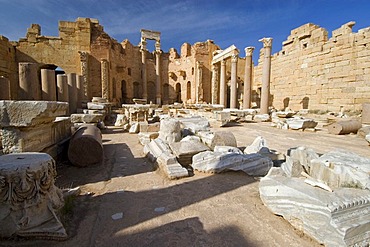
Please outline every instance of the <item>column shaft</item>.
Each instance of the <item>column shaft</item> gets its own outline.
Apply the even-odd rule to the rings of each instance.
[[[245,70],[244,81],[243,100],[243,109],[249,109],[251,106],[251,102],[252,74],[252,56],[254,48],[255,47],[246,47],[245,50],[246,54],[245,61]]]
[[[77,95],[76,78],[76,74],[74,73],[69,73],[71,74],[67,74],[68,87],[69,105],[69,113],[71,114],[76,112],[77,108]]]
[[[218,97],[219,83],[218,79],[219,75],[219,69],[218,64],[213,64],[212,67],[212,104],[217,104],[218,102]]]
[[[271,61],[271,54],[272,38],[264,38],[260,40],[259,41],[263,42],[264,54],[264,58],[262,72],[262,79],[261,98],[260,113],[263,114],[268,114],[269,112],[269,105],[270,85],[270,81]]]
[[[236,108],[237,106],[237,67],[238,55],[233,55],[231,61],[231,79],[230,98],[230,108]]]
[[[18,99],[21,100],[40,100],[41,98],[41,89],[38,77],[38,65],[34,63],[19,63],[19,86]]]
[[[45,69],[41,69],[41,82],[42,94],[42,98],[43,100],[52,101],[56,101],[57,99],[56,94],[56,90],[55,71],[53,70]]]
[[[62,74],[58,74],[57,77],[57,92],[58,90],[57,96],[57,100],[60,101],[65,102],[69,102],[68,86],[67,77],[66,75]]]
[[[110,97],[109,77],[109,65],[107,60],[106,59],[102,59],[101,62],[101,76],[102,94],[102,98],[104,98],[108,100],[109,101],[111,100]]]
[[[156,104],[161,105],[161,100],[162,96],[161,91],[161,76],[160,78],[161,70],[161,65],[160,61],[161,57],[161,53],[160,51],[156,51],[156,85]]]
[[[226,107],[226,96],[225,98],[226,92],[226,61],[224,60],[221,61],[220,79],[220,104]]]

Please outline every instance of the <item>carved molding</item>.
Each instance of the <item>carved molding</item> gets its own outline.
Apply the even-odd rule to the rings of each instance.
[[[267,38],[263,38],[258,41],[263,42],[263,46],[264,48],[271,47],[272,47],[272,42],[273,38],[269,38],[271,37]]]

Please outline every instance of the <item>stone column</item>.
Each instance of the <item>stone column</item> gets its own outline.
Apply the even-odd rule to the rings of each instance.
[[[142,98],[147,99],[147,79],[146,62],[146,52],[147,52],[146,48],[146,44],[147,44],[146,40],[142,38],[141,45],[141,49],[140,49],[142,56],[142,79],[143,91]]]
[[[88,59],[89,55],[87,52],[79,51],[80,57],[81,74],[83,78],[82,81],[82,89],[83,97],[80,99],[85,100],[89,98],[92,98],[92,95],[90,95],[88,83],[89,82],[88,65]]]
[[[84,76],[82,75],[77,75],[76,80],[77,97],[77,108],[80,107],[81,107],[81,102],[83,101],[84,97],[84,86],[83,88]]]
[[[19,63],[19,86],[18,99],[21,100],[40,100],[41,98],[41,89],[38,77],[38,65],[35,63]]]
[[[196,64],[197,77],[197,81],[196,85],[197,85],[196,103],[203,102],[203,81],[202,83],[203,75],[203,62],[199,61],[197,61]]]
[[[56,94],[56,90],[55,71],[53,70],[45,69],[41,69],[41,82],[42,94],[42,98],[43,100],[52,101],[56,101],[57,99]]]
[[[235,108],[237,107],[237,68],[238,56],[237,54],[233,54],[231,60],[231,79],[230,98],[230,108],[234,109]]]
[[[69,113],[72,114],[76,112],[77,108],[77,95],[76,78],[76,74],[74,73],[69,73],[71,74],[67,74],[68,89],[69,103]]]
[[[226,107],[226,96],[225,98],[226,92],[226,61],[224,60],[221,61],[220,79],[220,104]]]
[[[101,78],[102,94],[102,98],[104,98],[110,101],[110,96],[109,77],[109,65],[108,60],[104,59],[102,59],[101,62]]]
[[[252,55],[255,48],[253,47],[246,47],[245,50],[246,55],[245,60],[245,70],[244,81],[243,100],[243,109],[249,109],[251,106],[251,94],[252,74],[252,67],[253,69],[252,62]]]
[[[218,79],[219,75],[219,68],[218,64],[213,64],[212,67],[212,104],[217,104],[218,102],[218,95],[219,83]]]
[[[0,100],[9,100],[10,98],[10,84],[9,79],[2,76],[0,76]]]
[[[67,76],[63,74],[58,74],[57,77],[57,100],[60,101],[65,102],[69,102],[68,85],[67,80]]]
[[[161,105],[161,100],[162,96],[161,91],[161,76],[160,78],[161,70],[161,66],[160,62],[161,56],[161,52],[160,50],[156,50],[155,55],[156,53],[156,104]]]
[[[268,108],[269,108],[270,83],[271,62],[271,56],[272,38],[263,38],[258,41],[263,42],[264,54],[264,58],[262,72],[262,81],[261,96],[260,113],[263,114],[268,114],[269,112]]]

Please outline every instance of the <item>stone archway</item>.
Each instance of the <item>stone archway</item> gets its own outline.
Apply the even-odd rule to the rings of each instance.
[[[178,83],[176,85],[176,102],[181,103],[182,103],[181,94],[181,85],[182,84]]]
[[[191,99],[191,83],[189,80],[187,83],[187,100]]]

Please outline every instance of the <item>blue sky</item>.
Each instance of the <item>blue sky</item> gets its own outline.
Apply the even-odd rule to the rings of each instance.
[[[89,17],[98,19],[105,31],[119,42],[128,39],[136,46],[140,41],[140,29],[143,28],[162,32],[161,41],[162,50],[168,51],[172,46],[179,51],[180,46],[185,42],[192,44],[196,42],[211,39],[223,49],[234,44],[240,49],[240,56],[245,57],[244,48],[248,46],[256,46],[254,57],[258,57],[258,52],[263,44],[257,40],[263,37],[273,37],[273,54],[281,49],[281,43],[287,38],[291,30],[304,24],[310,22],[326,28],[331,36],[331,32],[349,21],[355,21],[354,31],[370,26],[370,0],[246,0],[242,1],[198,0],[115,0],[67,0],[63,1],[55,0],[0,0],[0,33],[13,41],[25,36],[27,29],[31,23],[36,23],[41,25],[43,35],[58,36],[58,20],[74,21],[78,17]],[[155,46],[149,43],[148,48],[152,50]]]

